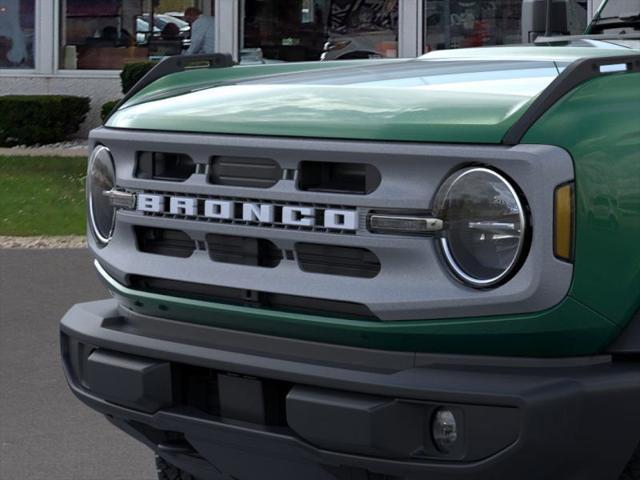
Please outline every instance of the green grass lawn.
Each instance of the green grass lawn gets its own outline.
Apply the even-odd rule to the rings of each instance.
[[[84,181],[86,174],[86,158],[48,157],[20,157],[0,156],[0,235],[28,236],[33,235],[72,235],[85,233],[85,204]]]

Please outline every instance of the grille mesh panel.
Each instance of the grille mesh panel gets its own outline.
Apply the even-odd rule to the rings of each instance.
[[[146,253],[182,258],[187,258],[191,256],[196,249],[196,244],[186,233],[176,230],[154,228],[140,227],[135,227],[135,232],[139,250]]]
[[[353,247],[343,247],[328,245],[305,243],[297,243],[296,248],[299,267],[304,271],[316,273],[364,278],[372,278],[378,275],[381,268],[380,261],[374,253],[366,249]]]
[[[269,188],[275,185],[282,177],[283,173],[282,169],[274,160],[262,158],[238,157],[221,156],[215,157],[211,160],[209,175],[209,182],[213,184],[243,187],[262,188]]]
[[[282,259],[282,252],[269,240],[246,237],[214,234],[209,234],[206,238],[210,258],[215,261],[226,263],[254,266],[273,268],[277,266]]]

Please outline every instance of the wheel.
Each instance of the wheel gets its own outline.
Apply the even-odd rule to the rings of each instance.
[[[157,454],[155,458],[156,463],[156,467],[158,476],[158,480],[196,480],[193,476],[183,471],[172,465],[159,456]]]
[[[619,480],[640,480],[640,443],[636,450],[631,459],[625,468]]]

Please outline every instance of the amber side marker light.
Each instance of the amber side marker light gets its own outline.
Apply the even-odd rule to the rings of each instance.
[[[573,261],[574,257],[574,225],[575,221],[574,208],[574,184],[571,182],[557,187],[555,191],[554,212],[554,253],[556,257],[568,261]]]

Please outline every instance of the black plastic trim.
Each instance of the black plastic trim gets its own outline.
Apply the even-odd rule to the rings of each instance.
[[[290,312],[308,314],[315,314],[336,316],[347,319],[379,320],[365,305],[358,303],[276,293],[204,284],[137,275],[129,275],[129,286],[137,290],[185,298],[256,308],[271,309],[283,312]]]
[[[163,407],[169,407],[173,402],[171,387],[171,365],[167,362],[160,362],[142,357],[101,350],[94,350],[89,355],[82,370],[85,375],[83,379],[90,390],[94,393],[112,402],[151,413],[156,411]]]
[[[576,478],[594,480],[617,477],[636,447],[640,421],[636,408],[640,399],[639,364],[626,361],[582,364],[561,359],[538,360],[529,366],[491,366],[484,357],[468,357],[452,364],[453,357],[441,356],[428,366],[385,373],[357,370],[347,365],[339,366],[290,357],[274,348],[261,353],[253,352],[249,343],[239,350],[228,349],[222,341],[219,346],[204,346],[197,337],[188,341],[137,335],[118,323],[120,318],[113,301],[77,305],[63,318],[61,338],[65,372],[72,390],[85,404],[107,415],[124,430],[158,451],[170,438],[185,439],[180,448],[159,453],[182,458],[185,470],[193,472],[212,464],[223,473],[248,480],[267,478],[321,480],[352,478],[341,473],[390,475],[394,478],[445,480],[461,480],[471,478],[517,478],[521,480],[538,480],[542,478]],[[73,365],[74,344],[83,344],[125,354],[145,357],[154,362],[179,362],[236,374],[281,380],[306,387],[294,396],[301,410],[294,414],[298,436],[284,428],[237,422],[180,408],[160,409],[153,415],[113,404],[84,388]],[[350,451],[354,446],[338,446],[345,437],[365,446],[379,437],[370,436],[387,421],[373,396],[392,397],[384,403],[389,412],[396,411],[393,401],[422,401],[468,412],[470,407],[511,407],[519,412],[516,424],[519,433],[514,444],[479,460],[382,458],[366,448],[361,453]],[[480,418],[482,427],[465,430],[465,435],[478,435],[469,443],[484,448],[482,438],[496,434],[492,429],[506,425],[486,416]],[[335,428],[348,429],[355,425],[362,434],[345,436],[325,428],[313,421],[333,420]],[[351,418],[342,426],[330,411],[334,408],[355,413],[360,418]],[[611,421],[610,407],[624,422]],[[326,465],[334,476],[327,477]],[[300,417],[307,410],[309,418]]]
[[[635,73],[640,72],[640,55],[622,55],[618,56],[602,57],[580,59],[566,67],[563,71],[536,99],[525,113],[512,125],[503,138],[502,143],[506,145],[515,145],[519,144],[529,128],[549,110],[559,100],[578,86],[590,80],[601,76],[621,74],[626,72],[614,72],[608,73],[600,71],[600,67],[609,65],[626,64],[627,68],[626,73]]]

